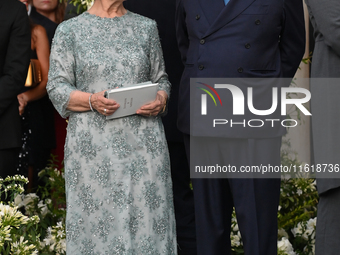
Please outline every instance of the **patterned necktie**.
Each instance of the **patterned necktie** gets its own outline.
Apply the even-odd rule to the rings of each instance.
[[[225,5],[227,5],[229,1],[230,0],[224,0]]]

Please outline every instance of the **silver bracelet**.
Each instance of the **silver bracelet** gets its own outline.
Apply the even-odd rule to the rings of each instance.
[[[91,103],[91,98],[93,94],[92,93],[89,97],[89,105],[92,112],[94,112],[94,110]]]

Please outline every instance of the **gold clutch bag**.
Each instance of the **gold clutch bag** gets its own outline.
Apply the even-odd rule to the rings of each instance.
[[[40,62],[36,59],[31,59],[25,84],[26,87],[34,87],[38,85],[41,82],[42,78]]]

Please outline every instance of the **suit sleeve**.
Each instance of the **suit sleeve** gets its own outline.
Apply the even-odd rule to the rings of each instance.
[[[305,50],[305,42],[306,38],[305,31],[305,23],[304,19],[303,2],[302,0],[284,0],[283,27],[281,34],[280,41],[281,62],[283,77],[288,78],[292,78],[295,74],[303,57]]]
[[[309,0],[307,4],[309,5],[311,11],[310,15],[314,17],[317,26],[322,35],[323,35],[325,44],[334,50],[339,57],[340,55],[340,0]]]
[[[176,15],[175,19],[176,25],[176,33],[179,51],[180,51],[183,64],[185,64],[187,57],[187,53],[189,45],[189,40],[185,19],[186,16],[185,11],[183,4],[183,0],[176,0]]]
[[[12,104],[14,100],[17,100],[17,95],[20,93],[24,86],[27,74],[30,56],[31,38],[28,18],[26,10],[23,4],[21,8],[18,9],[10,32],[6,57],[3,70],[3,73],[0,78],[0,116],[5,112],[8,106]]]

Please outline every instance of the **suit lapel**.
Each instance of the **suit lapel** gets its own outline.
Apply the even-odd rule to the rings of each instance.
[[[225,6],[224,4],[224,0],[198,0],[205,17],[208,21],[211,26],[214,22],[216,18],[221,12]]]
[[[208,29],[204,35],[204,37],[206,37],[215,32],[227,24],[231,21],[241,13],[250,5],[257,0],[230,0],[230,1],[217,15],[217,16],[210,16],[210,18],[214,21],[211,24],[210,28]],[[219,0],[222,4],[223,6],[223,0]],[[204,0],[200,0],[200,2],[204,2],[206,1]],[[204,8],[209,9],[208,5]],[[214,15],[213,13],[209,13],[209,15]],[[210,2],[211,1],[207,1],[205,2]],[[204,12],[206,11],[203,8]],[[216,15],[216,11],[215,14]]]

